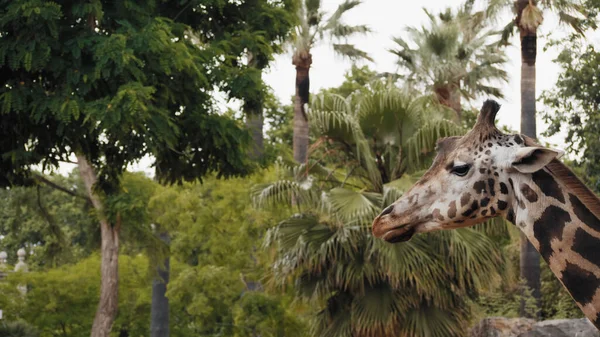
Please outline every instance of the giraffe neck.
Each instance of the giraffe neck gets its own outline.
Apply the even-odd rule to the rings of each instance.
[[[551,174],[546,168],[530,175],[524,175],[516,181],[510,181],[515,193],[512,205],[513,218],[510,209],[507,217],[520,228],[548,264],[552,271],[571,295],[586,316],[600,330],[600,219],[589,208],[589,197],[585,199],[574,193],[564,181]],[[582,198],[588,202],[588,206],[582,202]]]

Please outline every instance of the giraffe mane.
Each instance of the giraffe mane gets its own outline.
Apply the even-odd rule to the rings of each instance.
[[[567,166],[555,158],[548,164],[544,167],[571,192],[598,218],[600,219],[600,200]]]

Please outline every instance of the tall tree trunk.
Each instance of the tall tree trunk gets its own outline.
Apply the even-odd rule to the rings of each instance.
[[[99,217],[101,233],[101,278],[100,299],[92,327],[91,337],[108,337],[117,314],[118,306],[118,259],[119,245],[120,217],[118,214],[115,225],[110,224],[104,213],[104,206],[102,201],[93,189],[97,181],[97,177],[92,167],[85,156],[81,154],[77,154],[78,167],[88,195]]]
[[[250,131],[253,141],[251,149],[249,155],[252,160],[259,160],[263,157],[264,151],[264,145],[263,128],[264,122],[261,108],[251,108],[245,106],[244,111],[246,118],[246,128]]]
[[[439,103],[454,110],[456,114],[457,121],[460,121],[462,117],[461,94],[460,91],[460,83],[452,83],[434,88],[435,95]]]
[[[537,48],[537,32],[524,29],[520,26],[521,53],[522,57],[521,76],[521,133],[536,139],[536,67],[535,67]],[[540,272],[540,257],[537,251],[528,240],[524,234],[521,234],[520,269],[520,277],[526,281],[527,287],[531,290],[537,307],[534,318],[540,318],[541,311]],[[517,23],[520,23],[520,14],[525,7],[529,4],[529,0],[518,0],[517,3],[518,12]],[[525,301],[521,300],[520,316],[532,316],[525,311]]]
[[[263,127],[264,123],[263,118],[263,97],[251,97],[245,100],[243,108],[246,119],[246,127],[250,132],[253,140],[250,152],[250,158],[254,160],[260,160],[264,153],[264,144]],[[248,66],[256,68],[257,64],[255,57],[251,52],[248,52]],[[262,77],[262,69],[261,72]]]
[[[170,332],[169,325],[169,301],[166,295],[170,274],[170,258],[166,257],[163,264],[157,267],[157,277],[153,280],[152,287],[151,318],[151,328],[150,337],[169,337]],[[161,232],[158,236],[167,246],[170,242],[170,235],[166,232]]]
[[[461,93],[460,90],[460,83],[458,83],[453,85],[450,91],[449,102],[449,107],[455,111],[458,121],[461,121],[462,117]]]
[[[293,139],[293,144],[294,160],[299,163],[303,163],[307,161],[308,157],[309,132],[308,120],[304,105],[309,103],[309,93],[310,87],[309,72],[312,61],[312,57],[310,52],[302,51],[304,52],[296,52],[293,57],[293,63],[296,67],[296,72],[294,112]]]

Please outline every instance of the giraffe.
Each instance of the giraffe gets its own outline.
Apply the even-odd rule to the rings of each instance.
[[[527,136],[516,134],[504,134],[495,127],[495,117],[500,108],[499,103],[488,99],[482,106],[475,126],[464,136],[443,138],[437,142],[437,154],[429,170],[402,197],[386,208],[373,220],[372,231],[375,236],[392,243],[409,240],[414,234],[470,226],[501,215],[521,230],[537,250],[589,320],[600,330],[600,200],[558,159],[563,155],[562,151],[543,147]]]

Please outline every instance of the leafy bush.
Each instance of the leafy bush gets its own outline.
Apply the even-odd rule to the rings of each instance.
[[[5,337],[38,337],[39,333],[36,329],[24,322],[20,321],[16,321],[12,322],[8,322],[0,323],[0,336]]]

